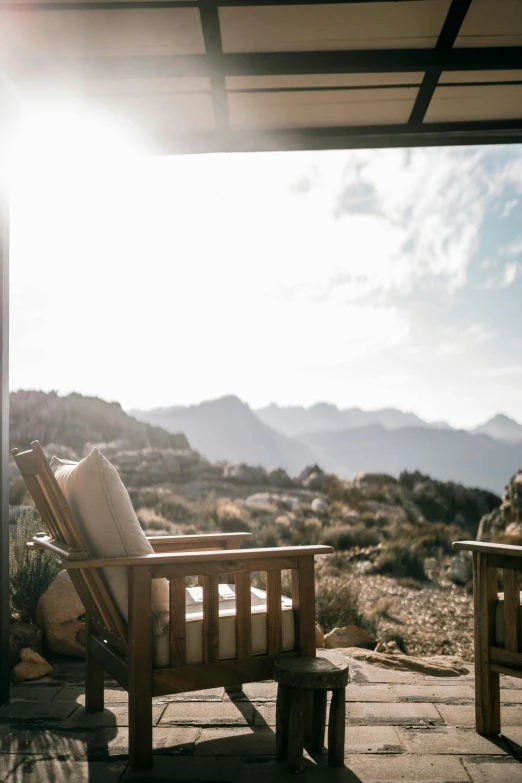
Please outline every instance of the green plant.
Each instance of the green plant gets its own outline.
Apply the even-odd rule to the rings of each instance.
[[[384,574],[398,578],[410,578],[421,580],[426,578],[423,561],[417,552],[413,551],[410,545],[406,545],[399,543],[389,545],[381,553],[376,563],[376,568],[379,573]]]
[[[10,589],[11,607],[19,615],[21,620],[31,622],[35,621],[37,603],[40,597],[54,580],[60,569],[56,556],[49,552],[33,552],[26,549],[26,542],[42,529],[42,524],[32,506],[24,509],[18,517],[15,535],[10,537],[9,545],[10,569]]]
[[[348,625],[356,625],[371,632],[375,632],[375,624],[373,620],[364,615],[360,607],[359,590],[355,583],[350,580],[328,579],[316,585],[316,619],[326,633],[336,627],[342,627]]]

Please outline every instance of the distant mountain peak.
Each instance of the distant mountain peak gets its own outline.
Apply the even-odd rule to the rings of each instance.
[[[522,424],[503,413],[498,413],[483,424],[472,430],[473,434],[478,434],[487,435],[500,441],[515,443],[522,442]]]

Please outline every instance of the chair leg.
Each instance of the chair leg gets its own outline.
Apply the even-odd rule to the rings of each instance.
[[[277,692],[276,711],[276,758],[279,762],[285,760],[287,756],[288,746],[289,718],[291,698],[291,691],[288,686],[279,683]]]
[[[500,695],[499,674],[491,671],[490,666],[490,648],[494,643],[494,620],[495,605],[497,598],[497,569],[488,566],[487,557],[479,553],[474,553],[473,571],[474,581],[474,630],[476,728],[477,733],[489,736],[499,735],[501,729],[500,712]]]
[[[344,766],[345,719],[345,688],[337,688],[332,691],[332,698],[330,708],[328,735],[328,764],[341,767]]]
[[[292,772],[298,773],[303,771],[304,722],[304,691],[296,688],[291,688],[291,694],[290,709],[288,727],[288,739],[287,758],[288,770]]]
[[[85,659],[86,673],[85,687],[86,693],[85,709],[89,712],[95,712],[104,710],[104,669],[94,651],[94,646],[89,626],[87,622],[86,647],[86,655]]]
[[[312,742],[312,749],[314,753],[319,753],[323,750],[326,720],[327,702],[327,690],[318,690],[313,692]]]

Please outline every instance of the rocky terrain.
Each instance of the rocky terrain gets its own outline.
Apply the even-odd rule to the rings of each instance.
[[[47,453],[78,460],[96,444],[118,469],[129,492],[142,527],[151,535],[250,530],[252,547],[324,543],[334,546],[336,554],[319,558],[316,566],[318,617],[327,633],[333,628],[356,624],[376,640],[382,639],[413,655],[457,654],[469,660],[472,654],[471,561],[464,556],[454,557],[451,548],[452,540],[478,537],[522,543],[522,471],[512,477],[502,499],[489,491],[431,478],[415,470],[394,475],[366,473],[344,481],[313,464],[292,477],[282,468],[267,469],[238,462],[212,462],[193,450],[184,434],[171,434],[127,416],[118,405],[76,395],[62,397],[35,392],[22,392],[12,395],[13,444],[23,448],[37,436]],[[29,500],[13,463],[11,489],[14,518]]]

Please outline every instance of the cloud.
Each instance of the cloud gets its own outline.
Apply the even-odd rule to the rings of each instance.
[[[502,209],[500,216],[503,218],[507,218],[518,205],[519,203],[519,199],[511,199],[505,203]]]

